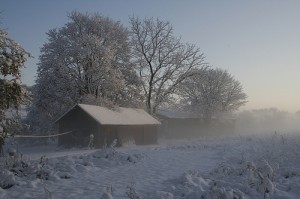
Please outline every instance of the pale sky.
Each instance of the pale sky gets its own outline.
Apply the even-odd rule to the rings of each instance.
[[[183,41],[195,44],[204,52],[207,62],[216,67],[226,69],[238,79],[243,86],[249,102],[241,109],[265,108],[276,107],[281,110],[294,111],[300,110],[300,0],[294,0],[184,0],[50,0],[0,0],[1,26],[9,32],[9,36],[22,45],[22,46],[35,57],[27,61],[27,68],[23,70],[23,83],[33,86],[35,79],[40,47],[47,41],[46,33],[49,29],[62,27],[67,21],[67,14],[76,9],[82,12],[96,12],[121,22],[128,27],[128,17],[133,15],[141,17],[157,17],[171,22],[177,36],[181,36]]]

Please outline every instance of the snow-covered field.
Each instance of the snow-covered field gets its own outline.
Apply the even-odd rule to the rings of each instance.
[[[86,198],[90,199],[111,198],[196,198],[299,198],[300,194],[300,134],[274,134],[259,136],[255,135],[251,136],[218,137],[204,138],[194,140],[168,141],[160,141],[160,145],[144,146],[134,146],[119,148],[109,148],[97,150],[77,149],[68,150],[64,149],[58,149],[53,146],[19,148],[24,154],[22,159],[2,159],[0,167],[0,198],[6,199],[17,198],[53,198],[57,199],[74,198]],[[7,161],[8,165],[4,165]]]

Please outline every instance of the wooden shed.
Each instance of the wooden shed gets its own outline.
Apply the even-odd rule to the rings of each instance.
[[[78,104],[72,108],[57,120],[59,128],[59,132],[62,133],[71,131],[71,133],[64,135],[58,137],[58,144],[60,145],[69,147],[88,146],[90,139],[90,135],[93,135],[94,139],[94,147],[99,148],[106,144],[109,145],[115,140],[117,140],[117,146],[121,146],[132,143],[138,145],[153,144],[157,143],[158,133],[158,129],[160,122],[158,121],[142,109],[124,108],[121,107],[116,110],[110,110],[110,109],[98,106],[82,104]]]
[[[157,116],[160,120],[162,124],[159,130],[161,136],[168,138],[188,138],[205,136],[216,135],[228,135],[234,133],[235,120],[233,118],[229,117],[212,118],[210,123],[205,122],[205,121],[201,115],[191,113],[175,111],[165,110],[160,110],[157,112]]]
[[[160,135],[167,138],[187,138],[196,136],[200,134],[204,134],[205,133],[204,128],[204,122],[202,118],[197,115],[191,113],[175,111],[165,110],[158,110],[157,113],[156,113],[162,124],[160,127],[159,132],[160,130]]]

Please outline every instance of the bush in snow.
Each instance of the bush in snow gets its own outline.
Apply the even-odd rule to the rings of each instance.
[[[238,199],[239,198],[243,198],[243,194],[244,195],[241,191],[236,188],[229,186],[225,186],[224,182],[220,180],[205,178],[196,171],[190,172],[192,171],[190,171],[183,176],[182,180],[183,182],[176,188],[181,194],[182,198],[190,199],[195,198],[209,198],[213,199],[216,198],[225,199],[234,198]]]
[[[50,190],[49,192],[49,190],[45,185],[44,189],[45,193],[45,199],[53,199],[53,195],[52,194]]]
[[[265,159],[262,163],[257,166],[252,162],[250,162],[243,164],[238,164],[238,167],[235,168],[231,165],[223,163],[217,167],[205,177],[197,171],[188,171],[182,178],[182,182],[174,189],[184,198],[218,198],[229,199],[236,198],[234,199],[251,198],[272,198],[273,194],[275,190],[275,186],[273,181],[274,175],[274,170]]]
[[[13,186],[17,183],[17,178],[19,177],[23,177],[28,175],[30,171],[29,165],[23,158],[22,154],[18,153],[14,149],[10,149],[9,152],[9,156],[2,157],[0,160],[0,188],[7,189]]]
[[[143,197],[140,196],[136,190],[133,183],[127,186],[128,191],[127,189],[126,193],[127,197],[131,199],[173,199],[173,194],[167,192],[161,191],[157,191],[155,195],[151,196]]]
[[[3,189],[8,189],[15,185],[17,182],[17,181],[14,174],[8,170],[4,169],[1,169],[0,172],[0,188]]]
[[[37,167],[36,174],[37,178],[44,180],[48,180],[49,178],[49,177],[51,170],[48,168],[47,167],[48,157],[47,159],[45,155],[41,157],[39,163],[38,162]]]
[[[126,193],[127,197],[131,199],[141,199],[138,195],[138,194],[135,189],[133,184],[127,186],[128,191]]]
[[[104,192],[101,197],[101,199],[113,199],[113,197],[110,193],[106,192]]]
[[[107,186],[106,189],[102,195],[101,199],[113,199],[113,187],[111,186]]]
[[[28,161],[23,158],[23,156],[16,152],[13,156],[9,156],[2,158],[0,166],[0,188],[5,189],[7,189],[13,186],[19,182],[22,178],[29,179],[35,179],[37,178],[43,180],[48,180],[50,176],[54,174],[54,170],[51,166],[47,164],[47,160],[49,160],[44,156],[42,156],[39,162],[34,162]]]
[[[105,158],[115,157],[118,152],[117,153],[116,147],[117,143],[117,139],[115,139],[109,146],[108,148],[106,143],[105,142],[103,149],[107,155],[106,154]]]
[[[274,185],[272,182],[274,174],[272,168],[266,160],[264,160],[262,166],[260,167],[256,167],[253,162],[248,163],[247,167],[249,172],[249,178],[250,184],[252,184],[256,187],[259,192],[263,194],[264,198],[269,198],[269,196],[273,194],[275,186]]]

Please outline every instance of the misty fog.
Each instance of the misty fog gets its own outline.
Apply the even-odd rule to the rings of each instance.
[[[236,114],[235,119],[236,117],[235,124],[235,132],[241,134],[252,134],[277,133],[295,133],[300,132],[300,116],[299,112],[295,113],[291,113],[284,111],[279,110],[276,108],[269,108],[267,109],[257,109],[249,111],[242,111]]]
[[[227,114],[217,117],[212,118],[209,122],[205,121],[201,117],[191,116],[166,118],[160,120],[162,124],[160,128],[160,137],[170,139],[195,139],[210,136],[225,136],[263,134],[261,135],[277,133],[279,134],[294,133],[300,133],[300,112],[292,113],[286,111],[282,111],[276,108],[267,108],[265,109],[257,109],[241,111],[234,114]]]

